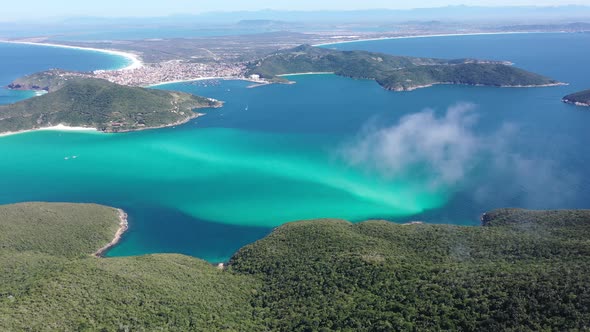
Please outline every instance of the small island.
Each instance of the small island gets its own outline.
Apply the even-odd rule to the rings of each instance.
[[[363,51],[344,51],[315,47],[308,45],[302,45],[295,48],[279,51],[264,58],[250,63],[246,73],[250,77],[258,77],[273,82],[288,82],[281,75],[300,73],[327,72],[342,76],[360,79],[373,79],[385,89],[395,91],[408,91],[440,84],[454,84],[505,87],[535,87],[563,85],[558,81],[514,67],[511,63],[503,61],[492,61],[472,59],[458,59],[450,60],[399,56]]]
[[[40,90],[48,92],[42,95],[12,104],[0,106],[0,133],[9,133],[32,130],[60,125],[74,127],[94,128],[104,132],[121,132],[163,127],[181,124],[199,116],[195,109],[221,107],[222,103],[216,100],[192,95],[187,93],[166,91],[137,87],[124,86],[99,79],[58,71],[50,71],[34,74],[17,80],[8,87],[13,89]]]
[[[571,104],[578,106],[581,106],[590,107],[590,89],[589,89],[587,90],[586,90],[570,94],[562,98],[562,101],[566,103]]]

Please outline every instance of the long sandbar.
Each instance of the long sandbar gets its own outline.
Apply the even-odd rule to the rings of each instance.
[[[314,46],[326,46],[342,44],[362,42],[375,41],[387,40],[406,39],[421,38],[440,37],[447,37],[470,36],[494,35],[498,35],[529,34],[552,33],[567,33],[565,32],[535,32],[515,31],[511,32],[485,32],[463,33],[434,34],[418,35],[397,36],[391,37],[386,37],[370,38],[353,40],[322,43],[311,45]]]
[[[126,58],[132,62],[129,65],[123,68],[117,69],[115,70],[131,70],[143,67],[143,63],[138,55],[132,53],[115,50],[103,49],[87,47],[83,47],[67,45],[51,43],[37,42],[18,41],[6,40],[0,40],[0,42],[5,43],[38,46],[52,47],[72,49],[105,53],[107,54],[119,56]]]

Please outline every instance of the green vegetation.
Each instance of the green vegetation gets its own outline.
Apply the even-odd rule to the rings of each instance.
[[[582,91],[565,96],[562,100],[563,102],[577,105],[582,106],[590,106],[590,90],[585,90],[583,91]]]
[[[442,225],[398,225],[382,221],[372,221],[356,224],[334,220],[300,222],[282,226],[266,238],[242,249],[232,258],[231,265],[234,272],[252,275],[263,280],[263,290],[257,294],[254,304],[264,315],[265,320],[273,330],[292,331],[330,330],[371,331],[407,330],[422,331],[459,330],[470,331],[525,331],[590,329],[590,313],[590,211],[530,212],[519,210],[503,210],[487,214],[485,227],[465,227]]]
[[[303,45],[292,49],[277,52],[263,59],[249,64],[247,75],[256,74],[271,81],[279,82],[284,81],[279,75],[310,72],[333,72],[338,75],[355,78],[376,80],[380,85],[389,90],[405,91],[437,84],[457,84],[499,86],[534,86],[555,85],[559,82],[512,66],[504,62],[467,59],[448,60],[399,56],[363,51],[339,51]]]
[[[96,128],[108,132],[126,131],[167,126],[186,122],[199,115],[192,110],[199,108],[221,106],[221,102],[180,92],[173,92],[142,88],[122,86],[103,80],[71,76],[53,79],[49,93],[9,105],[0,106],[0,133],[33,129],[61,124],[71,126],[80,126]]]
[[[393,331],[397,330],[438,331],[442,330],[495,331],[590,330],[590,211],[532,211],[505,209],[484,214],[482,227],[419,224],[399,225],[384,221],[371,221],[355,224],[339,220],[302,221],[281,226],[267,237],[239,250],[224,271],[197,259],[179,255],[152,255],[137,257],[98,259],[89,254],[111,238],[119,223],[115,209],[92,205],[30,203],[0,206],[0,331],[86,330],[263,331]]]
[[[83,73],[71,72],[56,69],[45,71],[36,73],[19,78],[15,80],[10,84],[8,86],[9,89],[18,90],[28,90],[52,92],[57,90],[64,86],[68,81],[76,79],[85,75]]]
[[[68,257],[72,258],[89,255],[111,241],[119,226],[118,211],[112,208],[91,204],[28,203],[0,206],[0,250],[31,251],[56,256]]]
[[[198,259],[179,255],[153,255],[138,257],[99,259],[89,255],[110,241],[119,225],[118,214],[115,209],[94,205],[30,203],[0,206],[0,331],[111,331],[140,330],[211,331],[226,330],[259,331],[264,329],[256,321],[250,299],[261,285],[252,277],[228,273]]]

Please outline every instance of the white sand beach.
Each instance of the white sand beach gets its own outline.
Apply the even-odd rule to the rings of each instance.
[[[294,73],[278,75],[276,76],[283,77],[293,76],[308,75],[319,75],[334,74],[334,72],[303,72],[299,73]]]
[[[38,46],[55,47],[73,49],[84,50],[89,51],[100,52],[124,57],[130,60],[132,62],[127,66],[116,70],[131,70],[143,67],[143,63],[138,55],[132,53],[114,50],[103,49],[84,47],[66,45],[50,43],[38,42],[16,41],[5,40],[1,40],[0,42],[7,43],[16,44],[20,44]]]
[[[146,86],[147,87],[154,87],[163,85],[181,83],[185,83],[197,81],[212,80],[231,80],[233,79],[238,80],[241,78],[223,77],[200,77],[198,78],[194,78],[183,80],[179,80],[169,81],[153,84]]]
[[[95,128],[83,127],[78,127],[66,126],[62,124],[58,125],[49,127],[38,128],[34,129],[11,132],[0,133],[0,137],[2,137],[19,134],[30,132],[47,130],[52,131],[91,131],[96,132],[99,130]]]

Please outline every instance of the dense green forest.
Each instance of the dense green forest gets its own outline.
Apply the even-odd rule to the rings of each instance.
[[[179,92],[174,92],[118,85],[104,80],[78,77],[56,78],[52,81],[49,93],[12,104],[0,106],[0,133],[40,128],[61,124],[65,125],[90,127],[109,132],[125,131],[164,126],[185,122],[199,115],[192,110],[199,108],[212,107],[220,107],[221,103],[214,100]]]
[[[119,225],[118,212],[114,209],[98,205],[27,203],[0,206],[0,331],[148,331],[163,330],[186,331],[261,331],[265,329],[256,319],[250,302],[253,294],[260,288],[260,282],[253,277],[229,273],[198,259],[180,255],[150,255],[146,256],[102,259],[91,256],[96,250],[111,241]]]
[[[269,236],[238,251],[223,270],[197,259],[179,255],[152,255],[137,257],[99,259],[89,255],[110,240],[118,224],[115,210],[103,206],[32,203],[0,206],[0,331],[41,330],[103,330],[246,331],[438,331],[442,330],[493,331],[588,330],[590,325],[590,211],[531,211],[508,209],[489,212],[482,217],[482,227],[419,224],[401,225],[384,221],[370,221],[354,224],[340,220],[318,220],[289,223],[275,229]]]
[[[387,90],[405,91],[437,84],[457,84],[499,86],[538,86],[560,84],[549,78],[514,67],[504,62],[469,59],[460,59],[450,60],[396,56],[364,51],[340,51],[303,45],[292,49],[283,50],[250,64],[247,71],[248,75],[256,74],[271,81],[286,81],[278,75],[312,72],[332,72],[338,75],[354,78],[369,79],[375,80]]]
[[[585,90],[583,91],[582,91],[567,95],[562,100],[567,103],[574,104],[581,106],[590,106],[590,90]]]

